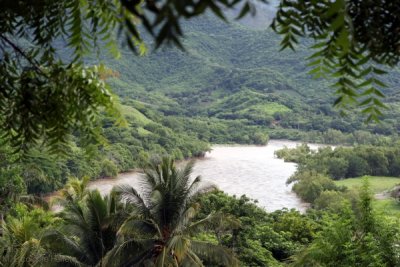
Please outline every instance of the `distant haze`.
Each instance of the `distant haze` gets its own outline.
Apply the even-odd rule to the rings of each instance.
[[[262,3],[258,1],[252,1],[256,8],[256,13],[255,17],[250,14],[247,15],[238,22],[245,26],[256,29],[266,29],[271,24],[272,20],[275,16],[276,12],[276,8],[279,3],[279,0],[273,0],[266,4]],[[241,8],[237,8],[237,9],[228,13],[228,16],[232,18],[236,17],[240,12]]]

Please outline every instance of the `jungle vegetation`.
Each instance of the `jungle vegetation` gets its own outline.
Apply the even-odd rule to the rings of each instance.
[[[43,0],[31,2],[2,0],[0,14],[0,205],[1,211],[0,266],[282,266],[286,265],[301,266],[399,266],[398,219],[379,214],[374,210],[367,180],[359,192],[335,184],[333,180],[362,175],[399,175],[398,149],[394,146],[399,128],[398,71],[399,51],[398,46],[399,10],[397,1],[280,1],[271,30],[250,29],[251,21],[237,22],[255,12],[263,1],[217,0],[184,1],[76,0],[59,1]],[[267,213],[246,196],[236,197],[212,190],[214,186],[202,186],[200,178],[190,179],[192,164],[178,171],[172,160],[201,156],[215,143],[266,144],[270,137],[338,144],[358,145],[352,148],[323,149],[315,153],[303,147],[293,151],[284,151],[279,155],[299,163],[299,169],[289,182],[295,182],[293,189],[312,205],[305,215],[291,209]],[[144,166],[145,174],[143,191],[126,186],[117,188],[105,196],[85,188],[89,180],[116,174]],[[63,211],[53,213],[40,195],[63,187],[59,201]],[[154,52],[145,57],[137,57],[149,51]],[[310,68],[303,63],[308,57]]]

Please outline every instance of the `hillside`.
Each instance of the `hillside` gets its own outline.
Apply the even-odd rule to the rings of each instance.
[[[275,138],[306,139],[313,141],[325,141],[322,133],[331,129],[350,134],[358,130],[368,131],[377,134],[389,135],[397,133],[399,122],[398,116],[399,108],[397,92],[399,79],[397,69],[385,77],[388,87],[385,91],[390,108],[380,124],[363,124],[364,118],[352,110],[347,117],[340,116],[332,106],[335,96],[328,80],[311,78],[307,73],[306,59],[309,54],[306,42],[299,46],[296,53],[289,51],[279,52],[279,37],[269,30],[250,28],[251,23],[240,24],[235,22],[224,23],[210,15],[200,19],[192,20],[184,25],[185,38],[184,42],[185,52],[174,48],[164,48],[142,57],[133,56],[129,50],[123,50],[121,60],[105,58],[101,59],[105,64],[118,73],[118,77],[110,79],[111,85],[124,101],[133,99],[143,103],[167,116],[191,118],[202,121],[212,120],[214,124],[230,125],[239,123],[251,131],[257,129]],[[246,140],[236,140],[228,137],[217,139],[223,142],[233,142],[246,143]],[[211,136],[204,141],[214,142]]]

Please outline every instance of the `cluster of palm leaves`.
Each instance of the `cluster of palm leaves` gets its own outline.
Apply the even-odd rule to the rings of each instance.
[[[3,234],[0,245],[0,266],[162,266],[203,266],[207,264],[222,266],[238,266],[238,261],[230,250],[219,245],[199,240],[196,235],[212,227],[227,226],[227,221],[222,214],[214,213],[199,219],[195,217],[200,208],[196,200],[201,194],[214,190],[214,186],[203,183],[199,177],[191,178],[193,162],[178,170],[171,159],[165,157],[161,162],[152,164],[146,169],[139,189],[126,185],[116,187],[109,195],[102,196],[98,190],[90,191],[86,187],[88,179],[70,181],[62,192],[59,203],[63,208],[58,214],[60,222],[55,226],[47,227],[42,231],[33,231],[29,221],[15,220],[3,224]],[[229,227],[236,227],[233,220]]]

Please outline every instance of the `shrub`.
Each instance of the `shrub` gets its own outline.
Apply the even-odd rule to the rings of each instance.
[[[101,168],[101,172],[100,176],[103,177],[116,177],[118,174],[118,169],[116,165],[113,161],[106,159],[102,161]]]

